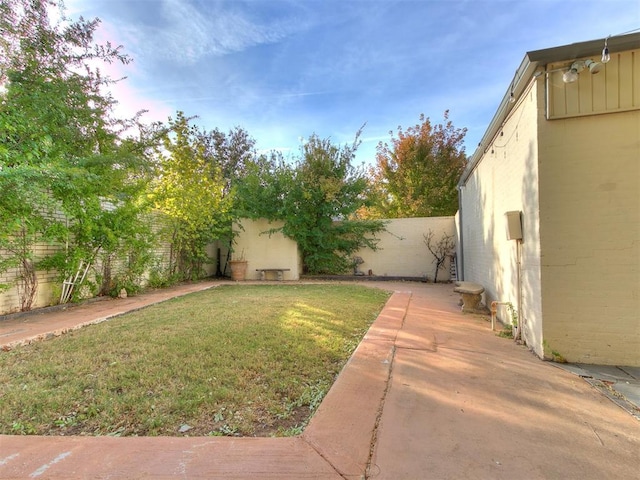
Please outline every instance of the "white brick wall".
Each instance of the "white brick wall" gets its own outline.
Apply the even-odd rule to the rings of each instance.
[[[491,145],[487,147],[485,154],[462,190],[462,223],[464,258],[464,279],[482,284],[485,288],[485,302],[488,306],[491,301],[510,302],[517,308],[519,303],[518,284],[517,249],[516,240],[507,240],[505,212],[510,211],[521,211],[523,215],[523,229],[524,241],[521,247],[521,301],[519,309],[520,320],[525,322],[524,334],[528,345],[539,355],[543,355],[542,334],[542,319],[538,227],[538,206],[537,131],[540,97],[543,92],[542,82],[537,82],[523,97],[522,101],[516,107]],[[498,313],[502,322],[508,322],[510,318],[506,309],[502,306]]]

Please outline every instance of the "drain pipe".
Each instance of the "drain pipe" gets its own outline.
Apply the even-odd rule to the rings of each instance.
[[[524,329],[524,321],[521,315],[522,294],[521,273],[521,241],[517,240],[517,306],[516,310],[517,318],[517,325],[513,337],[514,341],[522,340],[522,333]],[[493,332],[495,329],[495,323],[497,316],[497,309],[498,305],[512,306],[510,307],[513,308],[513,304],[509,302],[492,301],[490,306],[491,316],[491,328]]]
[[[522,340],[524,327],[524,319],[522,315],[522,292],[521,269],[521,259],[522,239],[518,239],[516,242],[517,256],[517,263],[516,267],[517,273],[517,308],[518,322],[516,335],[514,337],[515,341]]]
[[[464,280],[464,243],[463,232],[464,228],[463,217],[463,204],[462,206],[463,185],[459,183],[457,187],[458,191],[458,227],[459,225],[458,234],[458,246],[457,251],[459,258],[456,265],[457,267],[457,280]]]
[[[518,210],[514,211],[509,211],[505,213],[507,226],[507,240],[515,240],[516,244],[516,291],[517,289],[516,312],[518,319],[516,329],[514,336],[515,341],[521,340],[524,324],[522,316],[522,283],[521,279],[522,245],[524,239],[523,230],[522,212]]]

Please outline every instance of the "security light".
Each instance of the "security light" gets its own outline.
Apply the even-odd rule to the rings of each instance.
[[[598,62],[593,62],[595,61],[589,59],[585,61],[585,67],[588,68],[591,74],[596,74],[600,72],[602,70],[603,64]]]
[[[586,68],[588,68],[591,74],[595,74],[601,71],[603,64],[592,60],[588,59],[584,61],[574,61],[571,65],[568,71],[563,74],[563,79],[564,83],[572,83],[577,81],[579,77],[579,73],[583,71]]]
[[[563,74],[563,79],[564,83],[572,83],[577,81],[579,72],[583,70],[585,66],[584,62],[577,61],[572,63],[569,70]]]

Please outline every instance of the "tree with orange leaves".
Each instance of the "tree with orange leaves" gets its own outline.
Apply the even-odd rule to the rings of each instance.
[[[449,111],[444,112],[444,124],[432,125],[430,119],[421,114],[419,124],[404,130],[399,126],[396,138],[390,131],[391,139],[390,144],[380,142],[377,147],[376,166],[371,169],[375,201],[366,216],[377,218],[393,218],[443,216],[454,215],[458,207],[457,183],[464,168],[467,160],[462,143],[467,130],[455,128],[449,118]]]

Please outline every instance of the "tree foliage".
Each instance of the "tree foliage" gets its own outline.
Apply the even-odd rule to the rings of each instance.
[[[48,13],[56,4],[45,0],[0,0],[0,28],[3,34],[0,43],[0,83],[3,87],[0,106],[0,188],[3,192],[0,201],[0,217],[12,220],[0,225],[0,247],[11,253],[4,266],[21,265],[34,272],[36,264],[55,269],[63,278],[74,273],[80,259],[91,264],[98,254],[125,250],[143,239],[148,231],[140,218],[146,207],[140,200],[149,178],[148,147],[144,138],[123,138],[123,132],[138,122],[138,117],[126,120],[115,119],[112,114],[115,101],[105,89],[113,82],[92,66],[98,62],[130,62],[119,47],[94,44],[93,35],[100,21],[72,21],[65,18],[58,24],[51,24]],[[34,245],[43,239],[63,247],[58,253],[43,259],[34,258]]]
[[[224,142],[218,143],[217,149],[212,149],[221,138],[218,131],[207,132],[190,123],[190,119],[178,111],[177,118],[169,120],[169,128],[163,139],[163,150],[158,152],[159,164],[158,176],[153,189],[154,206],[166,216],[166,227],[162,233],[171,245],[171,256],[168,275],[184,279],[200,278],[202,266],[208,259],[206,252],[207,245],[217,239],[229,237],[231,230],[231,197],[226,194],[229,185],[223,175],[223,168],[236,168],[239,162],[235,160],[229,162],[225,156],[222,160],[214,154],[226,153]]]
[[[377,148],[376,166],[371,170],[376,199],[373,207],[367,212],[371,217],[386,218],[419,217],[454,215],[458,208],[457,183],[467,162],[462,143],[467,130],[455,128],[450,120],[447,110],[444,114],[444,124],[432,125],[430,119],[421,114],[419,124],[404,130],[398,126],[397,137],[392,136],[390,143],[380,143]]]
[[[224,195],[230,195],[233,187],[237,180],[245,175],[249,164],[255,160],[255,140],[242,127],[235,127],[226,134],[215,127],[211,132],[203,131],[198,132],[198,141],[202,143],[206,160],[212,165],[213,171],[219,173],[224,183]]]
[[[376,248],[375,234],[385,229],[383,222],[376,220],[360,220],[355,213],[366,204],[368,184],[364,169],[353,166],[354,155],[359,144],[357,136],[353,144],[341,147],[332,144],[331,139],[322,139],[313,134],[302,147],[301,156],[292,163],[285,162],[281,155],[274,153],[269,157],[262,157],[250,165],[238,188],[238,204],[240,216],[281,220],[285,223],[279,230],[286,236],[296,241],[301,252],[305,271],[312,274],[329,273],[341,273],[352,266],[351,255],[362,247]]]
[[[42,213],[46,211],[48,201],[41,189],[35,188],[40,178],[40,173],[24,167],[17,167],[11,170],[5,169],[0,170],[0,187],[2,191],[0,198],[0,273],[10,269],[15,269],[18,283],[21,310],[25,311],[30,309],[36,294],[38,283],[34,255],[31,247],[40,240],[47,229],[47,224]],[[0,292],[10,286],[9,284],[0,284]]]

